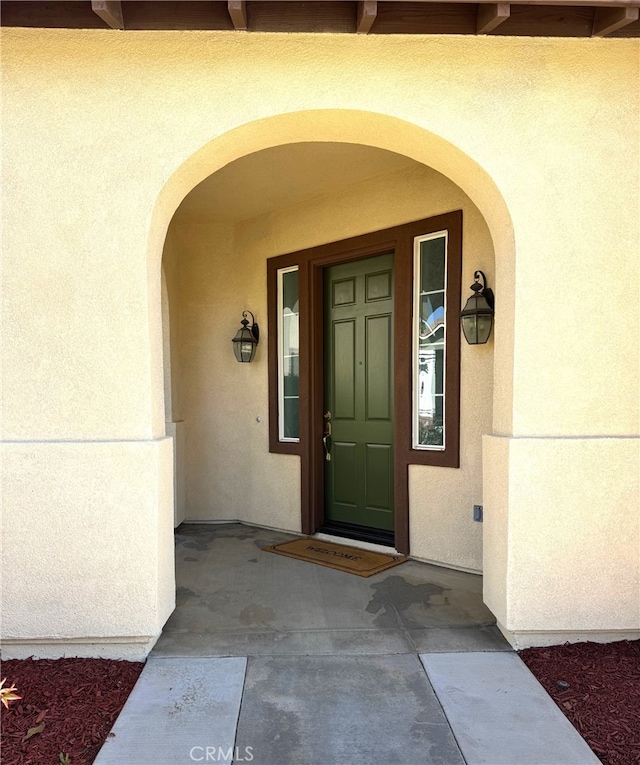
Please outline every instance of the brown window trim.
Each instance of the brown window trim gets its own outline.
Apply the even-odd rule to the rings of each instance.
[[[460,398],[460,335],[459,318],[461,293],[462,243],[462,210],[271,258],[267,260],[269,393],[269,446],[271,452],[301,455],[302,532],[312,535],[323,523],[324,503],[323,469],[321,445],[323,393],[322,356],[322,271],[327,266],[389,252],[394,252],[394,441],[395,546],[399,551],[409,553],[409,506],[408,465],[415,464],[459,468]],[[421,450],[412,448],[413,283],[414,275],[414,238],[446,229],[448,234],[447,281],[447,341],[445,425],[447,446],[442,450]],[[300,367],[300,442],[279,442],[278,415],[277,271],[294,265],[299,267]]]
[[[302,315],[302,278],[298,252],[272,258],[267,260],[268,330],[268,372],[269,382],[268,386],[269,416],[269,451],[274,453],[293,454],[301,454],[302,437],[299,442],[283,442],[279,440],[278,391],[278,309],[277,276],[280,269],[298,265],[299,269],[299,297],[300,315]],[[303,375],[302,360],[300,357],[300,396],[299,403],[301,413],[303,409]],[[305,370],[305,391],[308,383]]]

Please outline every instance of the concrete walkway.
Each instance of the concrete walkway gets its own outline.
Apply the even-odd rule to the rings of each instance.
[[[183,526],[177,536],[178,604],[96,762],[100,765],[172,765],[197,762],[252,763],[259,765],[403,765],[431,764],[452,765],[588,765],[599,761],[499,633],[481,598],[481,577],[412,561],[367,579],[264,552],[260,548],[288,539],[288,535],[239,525],[215,526]]]

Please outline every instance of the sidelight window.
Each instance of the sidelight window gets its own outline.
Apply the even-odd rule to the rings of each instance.
[[[284,442],[299,442],[299,291],[298,266],[277,270],[278,306],[278,391],[279,441]]]
[[[447,254],[448,236],[446,230],[414,238],[414,299],[413,322],[413,422],[412,445],[414,449],[427,450],[444,450],[446,441],[445,422],[446,393],[445,386],[446,353],[447,271]]]

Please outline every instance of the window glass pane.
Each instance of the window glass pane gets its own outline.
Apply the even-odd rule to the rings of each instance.
[[[424,395],[438,394],[443,394],[444,372],[444,347],[431,346],[428,348],[423,348],[420,353],[419,364],[420,389],[419,391],[420,401]]]
[[[283,269],[278,272],[278,355],[279,381],[278,385],[279,437],[281,441],[299,441],[299,304],[298,271],[297,267],[287,269]]]
[[[298,440],[299,436],[299,414],[298,397],[293,398],[284,398],[284,431],[283,435],[284,439]]]
[[[444,421],[445,396],[446,274],[446,232],[416,238],[414,243],[415,261],[414,306],[414,357],[413,384],[414,390],[413,447],[419,449],[443,449],[445,444]]]
[[[283,394],[285,398],[298,397],[299,393],[299,360],[297,356],[285,360],[285,372],[283,376]]]
[[[419,435],[418,444],[424,446],[443,446],[443,440],[443,371],[444,349],[432,349],[427,350],[427,357],[421,357],[418,379],[418,407]]]
[[[419,335],[421,346],[433,343],[442,343],[444,339],[445,307],[445,294],[443,290],[425,295],[421,295],[420,302],[420,316]]]
[[[423,293],[438,290],[442,290],[445,282],[446,244],[446,240],[444,236],[441,236],[420,242],[421,280],[421,290]]]
[[[419,413],[419,443],[423,448],[436,447],[444,447],[444,427],[443,423],[444,399],[443,395],[432,395],[430,399],[428,407]]]
[[[291,312],[297,312],[298,298],[298,275],[297,270],[283,273],[282,277],[283,299],[283,306],[290,309]]]

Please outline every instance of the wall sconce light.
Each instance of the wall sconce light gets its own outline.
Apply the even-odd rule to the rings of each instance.
[[[494,314],[494,295],[491,289],[487,288],[485,274],[477,269],[474,274],[474,283],[470,288],[474,293],[467,301],[465,306],[461,313],[461,320],[462,328],[467,344],[483,344],[487,342],[491,333]]]
[[[259,340],[259,329],[254,316],[250,311],[243,311],[242,325],[232,340],[234,352],[237,361],[243,363],[249,363],[254,359],[256,350]],[[250,327],[247,315],[251,315],[252,322]]]

